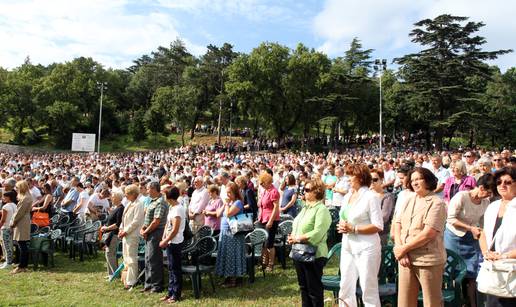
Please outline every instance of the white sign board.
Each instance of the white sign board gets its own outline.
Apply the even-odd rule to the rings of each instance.
[[[93,134],[73,133],[72,140],[72,151],[76,151],[93,152],[95,151],[95,140],[96,136],[97,135]]]

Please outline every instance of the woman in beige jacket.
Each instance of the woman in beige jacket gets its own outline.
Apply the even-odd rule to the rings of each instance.
[[[17,208],[15,212],[10,226],[14,229],[13,239],[18,246],[19,252],[19,266],[10,273],[14,274],[24,272],[27,270],[29,254],[28,247],[30,240],[30,229],[31,221],[30,214],[33,200],[29,190],[28,183],[24,180],[16,182],[16,189],[18,194],[17,198],[18,198]]]
[[[139,232],[144,222],[144,205],[138,200],[139,192],[139,187],[133,184],[125,187],[125,196],[129,202],[126,206],[123,215],[118,236],[122,240],[123,248],[124,267],[127,272],[125,283],[125,288],[130,289],[136,284],[138,276],[138,247],[140,239]]]

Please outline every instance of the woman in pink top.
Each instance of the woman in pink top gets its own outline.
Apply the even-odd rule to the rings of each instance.
[[[474,177],[467,175],[466,164],[462,160],[458,160],[449,165],[453,175],[446,180],[443,192],[443,199],[448,206],[450,201],[457,192],[462,191],[468,191],[474,189],[476,186],[476,181]]]
[[[267,172],[262,172],[259,177],[259,181],[262,188],[260,194],[258,206],[259,208],[258,220],[259,224],[267,230],[268,234],[268,239],[262,253],[262,261],[263,266],[266,266],[266,270],[270,272],[273,270],[275,255],[274,241],[277,231],[280,218],[279,216],[280,212],[279,201],[280,197],[279,193],[272,183],[274,178]]]
[[[220,191],[219,187],[215,185],[209,185],[208,190],[210,196],[210,200],[204,211],[205,218],[205,222],[204,224],[209,226],[213,229],[215,237],[220,231],[221,215],[218,214],[218,209],[222,207],[223,203],[219,195]],[[222,213],[222,211],[219,212]]]

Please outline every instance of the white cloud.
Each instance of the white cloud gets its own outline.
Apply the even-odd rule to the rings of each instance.
[[[176,29],[175,21],[170,16],[158,11],[152,11],[144,13],[131,13],[125,8],[129,1],[123,0],[112,0],[108,1],[94,0],[77,0],[73,1],[59,0],[46,1],[28,0],[22,0],[9,3],[0,3],[0,40],[2,44],[0,51],[0,66],[11,68],[21,65],[25,56],[30,56],[33,63],[48,64],[54,62],[68,61],[79,56],[91,57],[108,67],[124,68],[131,65],[133,60],[142,55],[153,51],[160,45],[167,45],[181,35]],[[205,51],[205,47],[193,44],[186,39],[182,38],[190,51],[198,55]]]
[[[473,21],[483,21],[486,25],[478,34],[486,38],[487,42],[484,46],[484,50],[516,49],[514,34],[516,30],[516,19],[513,15],[516,10],[516,2],[500,0],[456,0],[422,1],[398,0],[385,1],[365,0],[327,0],[322,11],[313,19],[313,28],[316,35],[324,41],[318,48],[332,56],[342,55],[348,48],[353,37],[357,37],[362,40],[364,48],[371,48],[376,50],[375,55],[382,57],[393,57],[400,56],[418,47],[411,43],[408,34],[413,28],[413,23],[425,18],[432,18],[445,13],[461,16],[467,16]],[[499,65],[503,70],[516,65],[516,52],[502,56],[491,64]]]
[[[193,14],[199,14],[208,12],[215,13],[222,15],[237,16],[242,16],[252,21],[266,21],[272,19],[280,19],[284,20],[293,18],[293,11],[286,6],[288,5],[278,5],[279,1],[255,0],[158,0],[158,2],[161,6],[173,9],[178,9],[187,11]]]

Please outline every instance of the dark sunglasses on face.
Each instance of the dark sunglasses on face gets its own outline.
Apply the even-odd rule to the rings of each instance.
[[[497,186],[500,185],[504,184],[504,185],[508,186],[513,184],[513,181],[511,180],[505,181],[501,180],[497,180],[496,182]]]
[[[306,189],[305,187],[304,192],[311,192],[312,189],[309,187],[307,188]]]
[[[372,182],[378,182],[380,179],[381,178],[372,178]]]

